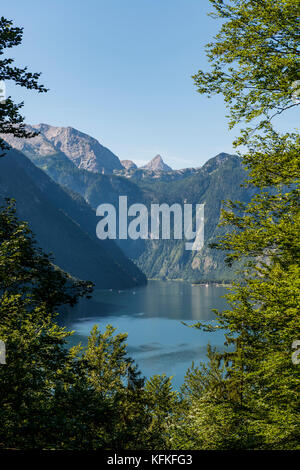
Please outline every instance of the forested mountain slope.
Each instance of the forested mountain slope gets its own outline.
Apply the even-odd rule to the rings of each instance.
[[[89,172],[83,169],[78,169],[63,153],[59,152],[53,155],[42,156],[36,155],[31,157],[33,162],[47,173],[53,179],[70,190],[77,192],[95,209],[100,203],[113,203],[117,208],[119,195],[124,195],[128,196],[128,204],[143,203],[150,207],[150,203],[164,203],[171,204],[176,203],[205,204],[205,246],[200,252],[184,250],[184,241],[178,240],[136,240],[121,240],[117,242],[127,256],[133,259],[149,278],[155,278],[172,279],[177,278],[195,281],[205,280],[218,281],[228,281],[234,279],[235,273],[224,265],[224,255],[216,250],[211,250],[208,245],[223,231],[217,227],[223,200],[229,199],[247,201],[254,192],[250,189],[242,188],[241,184],[246,176],[239,157],[230,154],[222,153],[208,160],[204,166],[190,173],[185,171],[180,175],[176,172],[176,178],[172,177],[165,179],[165,175],[152,177],[150,172],[142,178],[133,176],[130,178]]]
[[[134,286],[145,282],[145,277],[135,265],[128,259],[112,240],[101,241],[97,239],[95,231],[97,219],[94,211],[80,195],[66,191],[39,169],[26,157],[22,153],[11,149],[5,157],[0,159],[0,203],[7,197],[13,197],[17,202],[17,211],[20,218],[29,222],[30,227],[36,235],[39,245],[47,252],[53,252],[55,263],[75,277],[95,282],[98,288],[117,288]]]

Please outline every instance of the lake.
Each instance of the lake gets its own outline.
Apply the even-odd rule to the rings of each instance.
[[[182,320],[190,325],[200,320],[208,322],[215,318],[210,309],[215,308],[221,310],[226,308],[226,301],[222,297],[227,291],[225,287],[209,286],[193,286],[189,283],[183,282],[161,281],[148,281],[147,286],[122,291],[110,290],[95,290],[92,300],[82,301],[73,309],[61,316],[59,323],[76,332],[70,342],[75,344],[81,341],[83,345],[87,343],[87,337],[94,324],[98,324],[102,332],[108,323],[117,328],[117,332],[128,332],[128,353],[137,363],[144,376],[149,377],[155,374],[165,374],[174,376],[173,383],[174,388],[178,389],[183,382],[186,371],[192,362],[206,361],[206,350],[208,342],[220,350],[223,346],[224,336],[223,332],[208,333],[183,325]]]

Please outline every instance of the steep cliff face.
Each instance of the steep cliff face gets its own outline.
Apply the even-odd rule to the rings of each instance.
[[[61,150],[55,149],[55,153],[49,154],[47,146],[35,147],[35,152],[29,155],[33,162],[59,184],[79,194],[95,209],[100,203],[111,203],[118,209],[119,195],[127,195],[129,205],[136,203],[144,203],[149,209],[152,203],[160,204],[165,203],[170,205],[174,203],[205,204],[205,243],[201,252],[185,250],[185,240],[115,240],[127,257],[132,259],[149,278],[200,280],[231,280],[234,276],[234,272],[225,266],[223,253],[209,248],[209,244],[214,241],[221,230],[218,226],[222,204],[225,199],[248,201],[253,194],[253,190],[241,187],[245,174],[240,159],[236,156],[225,153],[221,153],[207,161],[202,167],[172,170],[159,157],[145,168],[133,168],[114,170],[114,174],[102,174],[80,168]],[[55,139],[48,134],[49,140]],[[44,134],[49,131],[43,129]]]
[[[51,126],[47,124],[27,125],[29,130],[40,132],[39,135],[31,139],[17,139],[10,135],[2,136],[12,147],[18,149],[27,156],[31,157],[36,155],[43,156],[54,154],[58,152],[62,152],[79,168],[85,169],[92,172],[107,173],[111,173],[115,170],[122,170],[123,167],[118,157],[108,149],[100,144],[96,139],[71,127],[61,127]]]
[[[31,161],[18,151],[12,150],[4,157],[0,159],[0,205],[6,196],[16,198],[18,215],[23,220],[28,221],[30,227],[36,235],[38,243],[46,252],[53,252],[55,263],[75,277],[93,281],[98,288],[120,288],[135,286],[146,282],[145,276],[141,272],[123,253],[112,240],[101,241],[97,239],[95,230],[98,220],[93,209],[86,202],[83,198],[76,193],[65,190],[34,165]]]
[[[253,189],[240,187],[246,176],[239,157],[233,155],[221,154],[211,159],[199,170],[194,174],[176,181],[150,180],[139,181],[139,187],[146,193],[153,203],[166,203],[170,206],[175,203],[184,204],[185,202],[193,205],[204,204],[204,247],[199,251],[186,251],[184,240],[146,240],[137,260],[138,265],[149,278],[170,279],[183,279],[193,281],[231,281],[236,275],[234,270],[227,267],[224,262],[224,253],[209,247],[210,243],[215,242],[218,235],[224,234],[224,228],[218,227],[223,201],[227,199],[245,201],[249,201],[253,193]]]
[[[131,178],[126,178],[114,175],[105,175],[93,173],[78,168],[61,153],[52,156],[35,158],[34,162],[60,184],[80,194],[95,209],[100,203],[110,203],[117,207],[119,196],[125,194],[128,198],[128,205],[135,203],[143,203],[149,208],[152,203],[166,203],[170,205],[176,203],[205,204],[205,245],[200,252],[185,250],[184,241],[180,240],[122,240],[116,241],[127,256],[133,259],[144,273],[150,278],[198,280],[231,280],[235,273],[224,265],[224,256],[221,252],[209,249],[209,243],[215,240],[216,236],[221,233],[221,229],[217,227],[220,217],[222,202],[227,199],[238,200],[249,200],[252,194],[250,189],[239,187],[246,176],[239,158],[228,154],[221,154],[209,160],[202,168],[191,171],[176,171],[173,179],[165,179],[166,175],[172,176],[173,172],[163,172],[154,175],[150,171],[139,180],[136,175]]]

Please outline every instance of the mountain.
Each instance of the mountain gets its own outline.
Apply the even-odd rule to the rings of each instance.
[[[113,173],[119,176],[123,176],[127,178],[133,179],[137,181],[143,179],[156,178],[154,179],[174,180],[185,176],[192,173],[197,170],[192,168],[179,170],[172,170],[172,168],[165,164],[161,156],[157,155],[146,165],[138,168],[132,161],[128,160],[124,160],[121,162],[123,165],[123,170],[114,170]]]
[[[137,169],[137,166],[133,161],[129,160],[121,160],[121,163],[123,167],[127,170],[133,170]]]
[[[49,155],[31,155],[31,160],[54,180],[68,190],[80,194],[95,210],[100,203],[111,203],[118,209],[119,195],[126,195],[128,199],[128,205],[139,203],[145,204],[149,210],[152,203],[160,204],[165,203],[171,205],[175,203],[205,204],[205,244],[201,251],[185,251],[185,240],[115,240],[126,256],[132,259],[149,278],[170,279],[183,279],[191,281],[231,281],[234,277],[234,271],[224,265],[224,253],[209,248],[209,244],[214,241],[218,235],[224,233],[224,228],[219,228],[220,212],[225,199],[249,201],[253,194],[253,189],[240,187],[246,175],[239,157],[225,153],[221,153],[210,159],[201,167],[167,171],[151,170],[145,168],[116,170],[111,174],[106,175],[92,172],[76,167],[64,153],[59,151],[55,154]]]
[[[191,204],[205,204],[204,211],[204,247],[199,251],[185,251],[185,240],[146,240],[143,249],[137,258],[137,264],[149,278],[168,279],[181,279],[194,281],[232,281],[235,277],[235,271],[225,265],[223,252],[209,248],[210,243],[215,242],[218,236],[225,233],[225,229],[218,226],[220,219],[220,214],[224,200],[228,199],[248,202],[253,195],[255,189],[240,187],[246,176],[246,173],[238,156],[222,153],[208,160],[200,170],[190,176],[173,181],[166,181],[157,179],[142,180],[138,182],[140,189],[144,191],[150,199],[148,203],[165,203],[169,205],[176,203],[183,205],[185,202]]]
[[[46,124],[40,124],[36,125],[27,125],[28,130],[39,132],[39,135],[31,139],[19,139],[9,135],[2,136],[12,147],[17,149],[30,158],[36,155],[42,156],[51,155],[61,152],[75,164],[79,168],[85,169],[92,172],[107,173],[111,173],[115,170],[122,170],[123,167],[118,157],[105,147],[100,144],[96,139],[71,127],[57,127]]]
[[[113,174],[115,175],[124,177],[128,179],[131,179],[136,182],[143,180],[148,181],[155,179],[161,181],[173,181],[184,178],[198,172],[201,168],[188,168],[177,170],[166,171],[156,170],[149,170],[139,167],[141,168],[123,168],[123,170],[114,170]]]
[[[145,169],[151,171],[172,171],[172,168],[164,163],[164,162],[161,156],[160,155],[156,155],[149,163],[142,167],[140,168]]]
[[[55,263],[70,274],[80,279],[93,281],[98,288],[123,288],[142,284],[146,282],[145,275],[129,260],[112,240],[99,240],[96,236],[95,230],[98,219],[94,211],[80,195],[69,190],[64,189],[50,178],[21,153],[15,150],[10,150],[5,157],[0,159],[0,199],[1,205],[6,197],[12,197],[16,199],[18,216],[23,220],[28,221],[30,227],[36,235],[38,243],[44,251],[53,253]],[[64,154],[61,154],[71,166],[73,165]]]
[[[240,187],[245,177],[245,172],[238,157],[223,153],[207,161],[203,167],[174,180],[164,180],[165,171],[155,178],[149,177],[137,180],[133,178],[129,179],[114,175],[105,175],[92,173],[75,167],[63,154],[59,153],[53,156],[35,158],[34,162],[60,184],[82,195],[85,199],[94,209],[101,203],[111,203],[118,209],[118,200],[120,195],[128,195],[128,205],[135,203],[143,203],[149,208],[152,203],[165,203],[170,204],[187,202],[193,204],[205,203],[205,246],[200,252],[184,250],[184,240],[116,240],[117,244],[121,247],[126,256],[130,257],[149,278],[168,279],[183,279],[191,281],[231,281],[234,277],[234,271],[225,266],[223,253],[209,248],[209,243],[215,240],[217,235],[223,233],[224,229],[218,228],[222,203],[225,199],[248,201],[253,194],[253,190]]]

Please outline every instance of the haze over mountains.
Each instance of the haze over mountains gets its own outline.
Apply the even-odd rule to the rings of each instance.
[[[12,146],[22,151],[31,161],[22,156],[19,161],[27,160],[27,174],[38,188],[44,187],[41,181],[46,181],[40,174],[47,178],[47,199],[51,193],[56,194],[54,202],[52,195],[51,204],[55,203],[56,210],[68,217],[79,226],[79,229],[93,239],[93,248],[89,251],[92,259],[94,250],[105,253],[106,247],[110,256],[112,269],[116,271],[116,258],[120,267],[119,285],[127,286],[144,282],[144,278],[139,269],[149,278],[168,279],[183,279],[193,281],[226,281],[234,279],[234,272],[225,266],[223,253],[209,248],[209,244],[225,230],[218,227],[222,202],[227,199],[248,201],[254,191],[240,186],[246,175],[238,156],[222,153],[212,158],[200,168],[189,168],[181,170],[173,170],[163,162],[161,156],[157,156],[143,168],[138,168],[130,161],[121,162],[115,155],[90,136],[68,127],[60,128],[41,124],[32,128],[41,131],[40,135],[32,139],[25,140],[5,137]],[[122,240],[110,241],[110,247],[102,245],[96,248],[95,232],[97,221],[95,210],[100,203],[112,203],[118,211],[119,195],[127,195],[129,205],[136,203],[143,203],[149,208],[152,203],[176,203],[205,204],[205,243],[201,252],[185,250],[185,240]],[[25,189],[16,188],[18,184],[22,185],[20,177],[14,189],[12,176],[12,184],[3,192],[21,201],[22,214],[30,223],[47,248],[51,237],[45,238],[47,224],[55,225],[55,216],[47,222],[47,218],[43,218],[43,230],[39,227],[36,216],[36,194],[29,200]],[[56,237],[61,233],[61,245],[69,244],[72,237],[62,227],[60,233],[57,228]],[[53,251],[64,270],[69,263],[62,258],[63,254],[57,247]],[[80,219],[75,215],[77,210],[81,215],[89,212],[89,222],[87,230],[84,218]],[[66,210],[66,197],[72,200],[72,214]],[[76,276],[80,270],[80,249],[79,245],[74,259],[78,258],[78,270]],[[101,273],[101,266],[96,255],[90,265],[96,267],[98,262]],[[0,182],[0,197],[5,187],[5,179]],[[113,284],[113,278],[107,275],[109,282],[102,284]],[[24,200],[28,201],[28,210],[24,210]],[[122,277],[125,272],[128,276],[127,283]],[[48,176],[36,169],[33,164],[45,172]],[[118,243],[124,254],[116,248]],[[17,153],[12,156],[17,162]],[[137,267],[126,258],[133,260]],[[8,155],[4,160],[12,158]],[[85,274],[89,273],[86,266]],[[53,232],[52,226],[49,233]],[[71,207],[70,201],[67,206]]]

